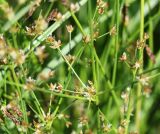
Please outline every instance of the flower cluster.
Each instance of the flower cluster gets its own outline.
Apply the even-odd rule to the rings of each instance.
[[[16,65],[20,65],[24,63],[25,61],[26,56],[25,55],[23,51],[21,50],[16,49],[8,46],[7,45],[5,42],[5,40],[3,36],[1,34],[0,36],[0,59],[2,63],[7,64],[8,60],[13,60],[13,61]]]
[[[148,81],[149,83],[149,77],[142,75],[141,76],[137,76],[137,80],[144,86],[148,86],[149,85]]]
[[[54,40],[51,44],[50,46],[52,49],[56,49],[60,47],[62,45],[61,40],[57,40],[59,41]]]
[[[116,26],[113,26],[109,32],[110,36],[115,35],[117,33],[116,28]]]
[[[55,73],[56,72],[49,69],[48,71],[43,71],[38,74],[38,80],[46,81],[53,77],[54,77]]]
[[[65,57],[69,63],[73,63],[75,61],[76,57],[69,54],[65,56]]]
[[[21,125],[22,115],[22,113],[18,107],[13,103],[10,103],[6,106],[1,106],[1,110],[4,116],[8,117],[10,119],[16,124],[14,125]]]
[[[126,90],[121,93],[121,97],[123,100],[123,104],[121,108],[121,113],[124,114],[126,113],[128,109],[129,97],[131,88],[129,87],[127,87]]]
[[[156,62],[155,56],[152,51],[148,45],[145,45],[145,49],[147,54],[153,63],[155,64]]]
[[[109,133],[110,132],[112,128],[112,124],[108,122],[105,118],[105,116],[101,113],[99,114],[100,120],[101,122],[99,123],[103,124],[101,126],[104,133]]]
[[[127,60],[127,56],[125,52],[124,51],[120,58],[120,61],[126,61]]]
[[[139,41],[141,40],[137,40],[137,41],[136,45],[137,49],[141,49],[145,47],[146,43],[145,45],[147,39],[149,39],[149,35],[146,33],[145,32],[143,40]]]
[[[80,7],[78,3],[73,4],[75,3],[71,3],[70,6],[70,10],[73,12],[78,11]]]
[[[34,3],[33,7],[31,7],[28,13],[27,17],[28,19],[31,15],[32,17],[32,15],[36,9],[40,6],[41,0],[35,0]]]
[[[67,25],[66,27],[68,32],[71,33],[72,33],[74,29],[72,25]]]
[[[36,20],[35,21],[32,25],[28,27],[27,25],[26,28],[26,34],[32,36],[33,36],[37,35],[42,34],[43,31],[48,27],[48,23],[47,22],[44,18],[43,16],[38,16],[40,17]]]
[[[36,81],[30,77],[26,80],[26,84],[24,85],[24,89],[28,90],[29,91],[33,90],[34,89],[36,85]]]
[[[85,97],[89,99],[90,100],[91,100],[95,97],[96,93],[96,89],[95,89],[93,84],[91,80],[90,82],[88,79],[88,84],[86,89],[87,90],[83,92],[84,96]]]
[[[39,46],[41,47],[37,47],[35,53],[35,54],[38,58],[41,63],[43,63],[45,58],[49,55],[43,51],[45,51],[45,46]]]
[[[105,8],[109,7],[108,6],[108,3],[103,1],[104,0],[97,0],[98,13],[101,14],[103,14],[105,10]]]
[[[88,124],[88,120],[87,116],[84,115],[80,117],[79,120],[78,128],[82,128],[82,127],[87,125]]]
[[[85,35],[84,37],[83,35],[83,41],[86,45],[87,44],[91,41],[91,39],[89,35]]]
[[[47,19],[47,22],[54,21],[56,21],[61,20],[63,16],[62,15],[57,9],[53,9],[49,15]]]
[[[55,82],[55,84],[51,83],[50,84],[50,90],[53,91],[58,92],[56,93],[61,93],[63,89],[63,86],[59,83],[56,84]]]
[[[63,113],[59,114],[58,113],[57,117],[60,121],[61,120],[63,119],[65,122],[67,128],[68,128],[73,124],[69,121],[66,121],[71,117],[69,115],[65,114],[61,114]]]

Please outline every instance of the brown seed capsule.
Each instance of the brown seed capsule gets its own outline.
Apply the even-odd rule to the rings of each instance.
[[[0,34],[0,47],[5,46],[6,46],[5,40],[2,34]]]
[[[136,61],[133,67],[133,68],[138,69],[141,67],[141,62],[140,61]]]
[[[143,41],[137,40],[136,45],[137,49],[141,49],[144,48],[145,44],[145,42],[146,41],[142,40]]]
[[[102,7],[102,8],[106,7],[106,2],[105,2],[101,0],[97,0],[97,5],[98,7]]]
[[[48,71],[43,71],[38,74],[38,79],[43,81],[47,81],[48,80],[52,77],[54,76],[54,71],[50,70],[46,70]]]
[[[111,124],[107,124],[107,125],[103,123],[102,128],[105,133],[108,133],[111,129],[112,125]]]
[[[97,6],[99,6],[102,1],[103,0],[97,0]]]
[[[22,114],[18,108],[16,107],[14,107],[10,104],[6,105],[8,106],[2,106],[1,108],[2,112],[4,115],[5,116],[11,119],[16,125],[20,125],[20,121],[19,121],[18,117],[21,117],[22,115]]]
[[[126,103],[128,103],[129,97],[129,93],[127,92],[122,92],[121,97],[124,101]]]
[[[11,108],[15,114],[16,114],[20,117],[22,117],[22,113],[18,107],[14,105],[11,107]]]
[[[48,24],[44,18],[42,17],[44,16],[39,16],[38,20],[35,21],[35,31],[37,34],[41,34],[48,26]]]
[[[26,56],[24,55],[24,51],[22,50],[18,50],[14,48],[9,48],[7,49],[9,53],[9,55],[17,65],[23,64],[25,61]]]
[[[144,40],[150,39],[149,38],[149,36],[146,32],[144,35]]]
[[[49,36],[46,40],[47,43],[54,43],[55,39],[55,37],[51,36]]]
[[[121,126],[119,126],[118,129],[118,133],[116,134],[124,134],[125,132],[125,128]]]
[[[25,86],[24,84],[24,89],[29,90],[29,91],[34,89],[35,87],[35,80],[30,77],[27,79]]]
[[[104,8],[103,7],[99,7],[98,9],[98,13],[101,14],[105,13],[104,12]]]
[[[144,87],[143,92],[143,94],[147,97],[149,97],[152,91],[150,87],[149,86],[145,86],[147,87]]]
[[[78,3],[73,4],[75,3],[71,3],[70,6],[70,10],[74,12],[79,10],[79,8],[80,8]]]
[[[109,32],[110,36],[113,35],[115,35],[117,31],[116,30],[116,26],[113,26]]]
[[[83,39],[84,43],[88,44],[91,40],[89,35],[85,35],[84,37],[83,35]]]
[[[58,92],[61,92],[63,88],[63,86],[59,83],[58,83],[56,88]]]
[[[68,6],[69,5],[69,1],[67,0],[61,0],[63,5]]]
[[[45,51],[45,46],[39,46],[41,47],[37,47],[35,53],[35,54],[38,58],[41,63],[43,63],[45,58],[49,55],[43,51]]]
[[[62,45],[60,40],[56,41],[54,41],[50,47],[53,49],[57,49],[58,48]]]
[[[121,126],[125,127],[127,125],[127,121],[128,120],[124,119],[122,120],[121,121]]]
[[[53,91],[54,91],[57,85],[56,86],[56,82],[55,84],[51,83],[50,84],[50,90]]]
[[[36,34],[35,31],[35,26],[33,25],[29,27],[26,26],[26,34],[30,36],[34,36]]]
[[[73,124],[71,122],[67,121],[66,123],[66,127],[68,128]]]
[[[87,116],[84,115],[80,117],[79,120],[83,125],[86,125],[88,123],[88,119]]]
[[[70,63],[74,62],[76,58],[74,57],[76,56],[73,56],[69,54],[70,55],[66,55],[65,57],[69,63]]]
[[[89,80],[88,79],[88,84],[92,86],[93,84],[93,82]]]
[[[67,25],[66,27],[68,32],[71,33],[72,33],[73,29],[74,30],[72,25]]]
[[[34,6],[31,8],[30,9],[26,17],[26,19],[27,19],[32,16],[32,15],[38,6]]]
[[[124,51],[120,58],[121,61],[126,61],[127,59],[126,53]]]
[[[41,0],[35,0],[34,2],[34,6],[31,8],[30,9],[26,18],[27,20],[31,15],[32,17],[32,15],[36,9],[40,6]]]
[[[137,76],[137,80],[143,85],[141,86],[148,86],[149,84],[149,77],[142,75],[141,76]]]
[[[47,22],[54,21],[58,21],[58,20],[62,19],[62,14],[60,12],[59,13],[57,9],[53,9],[49,15],[47,19]]]
[[[148,45],[145,45],[145,47],[147,54],[151,60],[154,64],[156,63],[155,56],[152,52]]]
[[[98,30],[94,32],[93,36],[95,40],[96,40],[99,35],[99,30]]]

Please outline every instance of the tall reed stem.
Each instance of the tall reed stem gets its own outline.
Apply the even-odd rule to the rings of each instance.
[[[141,9],[140,12],[140,41],[144,40],[143,39],[144,33],[144,0],[141,0],[140,9]],[[141,115],[141,105],[142,103],[140,98],[139,100],[137,100],[136,109],[136,128],[139,133],[140,131]],[[141,61],[142,64],[140,70],[139,68],[139,73],[142,73],[143,71],[143,48],[139,50],[138,51],[138,60]],[[139,98],[141,97],[141,93],[142,87],[140,83],[138,83],[137,90],[137,98]]]

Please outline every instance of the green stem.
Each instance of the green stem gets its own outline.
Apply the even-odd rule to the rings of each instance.
[[[93,32],[93,28],[92,13],[92,9],[91,0],[88,0],[88,8],[89,22],[90,31],[91,39],[90,47],[91,47],[90,51],[91,51],[92,65],[93,78],[93,82],[96,89],[96,92],[98,92],[98,88],[97,77],[96,70],[96,66],[95,62],[97,62],[95,58],[95,56],[93,52],[95,52],[96,54],[94,47]],[[96,104],[98,105],[99,102],[98,97],[97,95],[96,97]]]
[[[84,46],[82,47],[81,47],[77,53],[76,52],[75,57],[75,58],[77,62],[80,58],[84,50]],[[74,59],[71,64],[72,68],[74,63],[75,63]],[[70,70],[70,68],[67,69]]]
[[[154,78],[160,75],[160,73],[158,73],[154,75],[147,77],[150,79]]]
[[[20,105],[22,109],[23,113],[23,117],[27,123],[27,115],[25,105],[23,100],[22,97],[21,88],[20,90],[19,82],[18,78],[14,70],[14,66],[13,64],[10,68],[13,76],[14,82],[15,80],[15,85],[17,88],[18,93],[19,95],[20,101]]]
[[[149,14],[149,46],[152,52],[154,51],[153,48],[153,21],[151,13],[151,8],[150,1],[148,0],[147,1],[150,13]],[[151,63],[154,61],[149,60],[149,64],[148,68],[152,67],[153,64]]]
[[[42,108],[34,92],[33,91],[31,92],[33,97],[35,100],[35,104],[37,108],[37,109],[44,119],[44,117],[46,117],[45,113]]]
[[[82,26],[77,18],[73,12],[71,10],[70,14],[71,12],[71,15],[75,21],[82,34],[85,35],[85,32]]]
[[[44,90],[46,89],[36,87],[35,89],[38,91],[40,91],[46,93],[50,93],[48,94],[54,93],[52,94],[58,96],[63,97],[70,98],[73,99],[71,98],[75,99],[84,100],[89,100],[83,97],[76,96],[70,95],[59,93],[53,92],[49,90]],[[65,89],[61,91],[67,91],[71,93],[82,94],[81,92],[77,92],[66,90]],[[12,85],[16,85],[14,82],[6,81],[7,85],[8,84]],[[20,87],[24,87],[24,85],[20,84],[17,85]],[[3,81],[1,82],[5,82],[5,81]],[[92,101],[94,101],[93,99]]]
[[[132,91],[130,91],[129,100],[128,108],[127,113],[127,119],[126,117],[127,124],[125,128],[125,134],[128,134],[128,130],[130,121],[130,117],[132,112],[132,108],[133,98],[132,99],[133,95],[132,97]]]
[[[97,37],[97,39],[101,38],[109,34],[109,32],[106,33],[101,35]]]
[[[143,73],[138,74],[139,76],[153,71],[158,70],[156,71],[160,70],[160,67],[155,67],[150,69],[149,69],[142,72]]]
[[[58,50],[61,55],[67,64],[68,64],[69,68],[71,68],[71,69],[77,78],[80,82],[84,88],[88,88],[86,86],[82,81],[75,71],[72,67],[71,65],[65,57],[59,48],[58,49]]]
[[[108,78],[108,77],[101,63],[101,62],[96,53],[95,50],[93,52],[95,56],[96,60],[97,61],[99,66],[100,66],[100,68],[105,78],[107,84],[111,93],[114,100],[116,104],[118,109],[120,109],[119,99],[118,98],[116,94],[112,85],[112,84]]]
[[[137,102],[136,107],[136,128],[139,133],[140,133],[141,116],[141,104],[142,102],[140,98]],[[143,39],[144,33],[144,0],[141,0],[141,4],[139,5],[141,5],[140,18],[141,18],[140,21],[140,41],[144,40]],[[139,73],[142,73],[143,71],[143,48],[139,50],[138,51],[138,60],[141,61],[142,65],[139,71]],[[138,83],[137,90],[137,97],[138,99],[141,95],[141,91],[142,87],[140,83]]]
[[[53,1],[49,6],[49,7],[47,11],[44,16],[44,18],[48,18],[46,17],[48,16],[50,11],[51,11],[52,7],[53,6],[55,1]]]
[[[94,22],[94,18],[95,19],[98,9],[97,5],[92,19]]]
[[[71,52],[71,33],[69,33],[69,55]]]
[[[114,87],[115,86],[116,76],[117,70],[117,66],[118,52],[118,47],[119,43],[118,45],[119,41],[119,15],[120,17],[119,11],[120,13],[119,8],[119,0],[116,0],[116,32],[117,32],[115,40],[115,51],[114,64],[113,73],[112,77],[113,75],[112,82],[112,86]]]
[[[51,93],[50,97],[49,108],[48,113],[50,116],[51,111],[52,101],[53,97],[53,93]]]
[[[132,92],[133,87],[133,83],[129,92],[129,96],[128,105],[127,115],[127,119],[125,120],[127,120],[127,124],[125,128],[125,134],[128,134],[128,130],[130,121],[130,117],[132,112],[133,107],[132,109],[133,105],[133,95],[132,97],[133,93],[132,94],[133,90]],[[136,70],[134,70],[132,71],[133,77],[133,82],[135,80],[136,76]]]

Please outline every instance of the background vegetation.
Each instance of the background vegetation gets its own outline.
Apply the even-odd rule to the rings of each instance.
[[[158,134],[160,131],[160,88],[159,84],[160,76],[160,53],[159,49],[160,39],[160,0],[77,0],[0,0],[0,100],[0,133],[5,134],[12,134],[23,133],[28,134],[32,133],[39,134],[60,134],[64,133],[75,134],[97,134],[105,133],[114,134]]]

